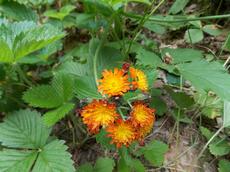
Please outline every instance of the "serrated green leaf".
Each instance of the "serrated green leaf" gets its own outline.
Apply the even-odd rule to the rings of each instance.
[[[75,171],[73,167],[73,162],[71,159],[71,155],[65,150],[67,150],[67,146],[64,145],[64,141],[59,140],[55,140],[45,145],[45,147],[40,152],[33,169],[32,172],[61,172],[59,171],[68,172],[73,172]]]
[[[58,67],[57,72],[68,74],[70,74],[78,76],[83,76],[87,75],[88,71],[89,73],[88,69],[88,65],[86,64],[81,64],[77,62],[70,61],[66,61],[68,62],[65,62],[59,66],[59,69]]]
[[[33,87],[25,92],[23,96],[23,100],[31,105],[31,106],[45,108],[53,108],[61,106],[62,104],[67,102],[73,97],[74,89],[74,82],[71,76],[70,75],[58,74],[59,75],[55,75],[54,79],[52,80],[51,85],[42,85],[34,87]]]
[[[43,118],[44,122],[47,126],[51,126],[57,122],[61,119],[68,113],[73,109],[74,105],[73,103],[68,103],[64,104],[58,108],[54,110],[48,112],[44,114]]]
[[[163,164],[164,160],[164,155],[168,150],[168,145],[167,145],[164,143],[160,141],[155,140],[153,141],[145,146],[146,147],[141,148],[140,151],[149,162],[150,162],[155,166],[161,166]]]
[[[163,48],[161,54],[163,59],[166,56],[170,56],[172,58],[172,62],[171,62],[172,64],[188,62],[192,61],[201,60],[203,57],[202,51],[197,50],[189,48],[178,48],[174,49],[170,48]]]
[[[71,76],[72,75],[59,74],[57,75],[55,75],[53,80],[52,81],[51,86],[52,84],[52,87],[62,100],[62,102],[66,102],[70,100],[73,96],[74,82]]]
[[[98,158],[97,160],[94,169],[95,167],[94,171],[97,172],[112,172],[114,168],[115,164],[114,160],[110,158]]]
[[[215,143],[211,143],[209,146],[209,149],[211,153],[212,154],[216,156],[221,156],[226,155],[230,153],[230,145],[228,141],[223,140],[221,141],[216,141]]]
[[[51,43],[64,37],[64,33],[61,32],[52,26],[50,25],[43,25],[43,26],[35,28],[35,29],[29,31],[25,34],[26,35],[22,34],[15,38],[13,50],[14,50],[15,58],[17,60],[27,55],[44,47]]]
[[[185,34],[184,38],[187,43],[192,43],[192,44],[200,42],[202,39],[203,41],[204,36],[202,30],[198,29],[188,29],[185,33]]]
[[[91,98],[92,99],[101,99],[102,97],[98,91],[96,87],[95,81],[94,78],[85,76],[85,77],[78,78],[76,79],[76,83],[75,90],[74,90],[76,94],[79,99]]]
[[[29,172],[37,156],[37,152],[36,151],[26,150],[21,150],[3,149],[3,151],[0,151],[0,172]]]
[[[19,60],[25,56],[42,48],[55,41],[64,37],[64,33],[52,26],[47,24],[39,26],[35,23],[31,21],[26,21],[22,22],[6,23],[0,25],[0,37],[1,43],[4,42],[4,48],[8,53],[2,55],[9,55],[10,49],[13,56],[6,60],[6,57],[2,57],[3,59],[0,58],[0,61],[5,62],[10,62],[12,63]]]
[[[63,100],[55,90],[52,86],[48,85],[41,85],[39,86],[33,87],[25,92],[23,96],[23,100],[31,105],[31,106],[45,108],[52,108],[59,107],[63,102]]]
[[[67,6],[63,6],[59,11],[55,10],[51,9],[53,10],[49,10],[44,13],[45,16],[58,19],[61,20],[63,20],[66,16],[70,14],[70,12],[74,10],[75,8],[75,6],[71,5],[65,5]]]
[[[224,160],[220,160],[218,164],[219,168],[218,167],[218,172],[229,172],[230,166],[230,162],[228,160],[222,159]]]
[[[12,62],[14,58],[14,57],[13,53],[7,43],[0,38],[0,52],[1,50],[0,57],[0,61],[3,62]]]
[[[13,2],[6,1],[1,4],[0,5],[0,11],[3,12],[4,15],[15,20],[20,21],[26,20],[28,21],[32,20],[33,21],[37,21],[37,14],[30,8],[28,8],[24,5],[14,2]]]
[[[172,6],[169,11],[170,14],[176,14],[183,10],[187,4],[188,4],[189,0],[176,0]]]
[[[43,124],[41,119],[40,114],[35,111],[31,111],[27,109],[28,110],[22,110],[18,111],[6,116],[3,123],[0,124],[0,142],[2,142],[2,145],[7,146],[13,148],[39,148],[44,146],[46,142],[49,135],[50,130]]]
[[[183,64],[178,65],[178,69],[181,74],[184,78],[188,80],[199,90],[212,91],[216,93],[221,98],[226,100],[230,100],[230,89],[229,91],[230,85],[230,79],[229,75],[224,69],[220,63],[216,62],[210,62],[210,63],[206,61],[195,61],[195,62]]]

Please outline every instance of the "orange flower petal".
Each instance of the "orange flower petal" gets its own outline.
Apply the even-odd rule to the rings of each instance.
[[[81,116],[83,117],[83,123],[86,124],[91,134],[92,133],[96,133],[99,131],[100,127],[105,127],[109,125],[114,122],[118,115],[116,111],[116,107],[115,104],[102,100],[93,100],[92,102],[83,108],[81,112]]]
[[[118,96],[122,95],[129,90],[130,90],[130,84],[128,80],[128,75],[126,75],[124,71],[119,69],[115,68],[113,73],[111,70],[104,70],[102,74],[103,78],[99,80],[99,83],[98,90],[104,94],[107,94],[109,97],[114,96]]]
[[[135,104],[134,102],[133,108],[130,114],[131,114],[130,117],[131,122],[133,126],[137,127],[138,126],[142,127],[149,126],[154,122],[151,121],[155,121],[155,113],[154,115],[155,110],[148,107],[144,103],[140,102],[136,102]]]
[[[147,78],[143,71],[142,71],[138,69],[136,69],[132,67],[130,67],[130,75],[133,80],[132,84],[134,89],[138,89],[137,88],[143,91],[147,91],[148,89],[148,85]]]
[[[136,136],[135,130],[129,121],[124,121],[121,119],[118,120],[114,123],[116,124],[111,125],[106,128],[106,130],[109,134],[107,135],[112,138],[112,143],[117,144],[115,145],[119,148],[123,145],[128,146],[135,140]]]

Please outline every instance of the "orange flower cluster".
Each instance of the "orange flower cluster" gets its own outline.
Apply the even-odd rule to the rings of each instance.
[[[98,90],[104,94],[104,95],[108,95],[108,97],[117,96],[121,96],[128,91],[132,89],[139,89],[145,92],[148,90],[148,85],[147,78],[143,71],[130,67],[129,71],[130,75],[130,79],[132,80],[131,84],[129,81],[129,77],[126,71],[115,68],[114,71],[114,72],[111,70],[104,70],[102,74],[102,79],[99,80],[100,85],[98,86]]]
[[[83,119],[83,123],[87,125],[88,129],[91,134],[95,134],[99,132],[100,128],[103,128],[107,131],[108,135],[111,139],[111,143],[115,144],[119,149],[122,145],[129,146],[134,140],[142,140],[151,130],[155,121],[155,110],[148,107],[144,102],[138,101],[134,102],[127,117],[127,119],[123,119],[117,111],[117,105],[109,100],[94,100],[83,108],[81,111],[81,115]],[[99,84],[98,89],[102,94],[108,95],[109,98],[115,96],[121,96],[125,93],[134,89],[139,89],[145,92],[148,90],[147,78],[143,71],[130,67],[129,72],[125,70],[115,68],[114,72],[110,70],[104,70],[102,74],[102,79],[99,80]]]

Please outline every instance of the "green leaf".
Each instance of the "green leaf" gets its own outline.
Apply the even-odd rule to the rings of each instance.
[[[90,163],[86,163],[80,166],[76,169],[76,172],[95,172],[93,171],[93,167]]]
[[[58,19],[61,20],[63,20],[66,16],[70,14],[70,12],[74,10],[75,8],[75,6],[71,5],[65,5],[67,6],[63,6],[59,11],[55,10],[49,10],[44,13],[45,16]]]
[[[167,145],[164,143],[160,141],[155,140],[153,141],[145,146],[146,147],[141,148],[140,151],[149,162],[150,162],[155,166],[161,166],[163,164],[164,160],[164,155],[168,150],[168,145]]]
[[[55,75],[53,80],[51,84],[56,93],[58,94],[61,99],[62,97],[62,102],[66,102],[72,99],[73,95],[74,86],[74,82],[71,76],[69,75],[61,74],[57,74],[59,75]]]
[[[13,2],[5,1],[1,4],[0,5],[0,11],[6,16],[13,19],[18,21],[22,21],[26,20],[28,21],[32,20],[33,21],[37,21],[38,16],[37,15],[31,8],[28,8],[24,5],[20,4],[16,2]]]
[[[164,34],[166,32],[166,28],[162,26],[152,22],[148,21],[146,23],[145,21],[144,27],[151,31],[152,31],[158,34]]]
[[[217,36],[221,34],[222,33],[221,30],[220,31],[216,25],[206,25],[203,27],[203,31],[213,36]]]
[[[53,108],[61,106],[63,102],[62,103],[62,99],[53,87],[49,85],[41,85],[39,86],[33,87],[25,92],[23,96],[23,100],[28,103],[31,104],[29,105],[35,107],[48,108]]]
[[[169,11],[170,14],[176,14],[183,10],[187,4],[188,4],[189,0],[176,0],[172,6]]]
[[[57,74],[59,75],[55,75],[54,79],[52,81],[51,85],[42,85],[34,87],[33,87],[25,92],[23,96],[23,100],[31,105],[31,106],[45,108],[53,108],[61,106],[64,103],[69,101],[73,96],[74,86],[74,82],[71,76],[62,74]]]
[[[39,148],[44,146],[46,142],[49,135],[49,129],[43,124],[41,119],[40,114],[35,111],[31,111],[27,109],[28,110],[22,110],[18,111],[6,116],[3,123],[0,124],[0,142],[2,142],[2,145],[14,148]]]
[[[230,162],[228,160],[222,159],[224,160],[220,160],[218,164],[219,168],[218,167],[218,172],[229,172],[230,166]]]
[[[146,50],[142,48],[138,50],[137,53],[136,60],[137,58],[137,64],[140,65],[155,67],[159,66],[157,65],[161,63],[162,63],[161,59],[154,53],[150,51]]]
[[[102,145],[102,147],[106,148],[107,149],[114,149],[115,151],[115,145],[113,144],[111,144],[111,138],[106,136],[109,134],[103,129],[99,130],[101,131],[96,135],[96,141]]]
[[[118,171],[121,172],[130,172],[131,171],[131,167],[128,165],[124,157],[122,157],[119,159],[118,166]]]
[[[102,97],[98,91],[96,86],[95,81],[93,77],[89,77],[85,76],[85,77],[78,78],[76,79],[76,83],[75,90],[74,90],[78,98],[81,99],[89,98],[94,99],[101,99]]]
[[[57,72],[63,73],[68,75],[69,74],[75,75],[78,76],[83,76],[87,75],[88,71],[89,73],[88,69],[88,65],[87,64],[83,64],[76,62],[71,61],[67,61],[63,63],[62,63],[57,70]]]
[[[230,125],[230,102],[228,101],[224,101],[224,108],[223,123],[224,127],[229,127]]]
[[[165,85],[165,88],[170,95],[177,105],[178,107],[183,108],[188,108],[190,107],[195,103],[192,97],[183,92],[174,92],[172,88],[170,87],[166,87]]]
[[[17,60],[27,55],[44,47],[51,43],[60,39],[63,37],[64,37],[64,33],[61,32],[57,29],[52,26],[47,24],[48,25],[44,25],[31,30],[24,34],[22,34],[15,38],[14,46],[13,48],[15,56],[16,61]]]
[[[192,119],[188,118],[188,117],[183,110],[178,109],[174,109],[172,113],[172,117],[176,120],[174,121],[178,121],[184,123],[191,124],[193,122]]]
[[[206,136],[204,137],[208,140],[212,138],[211,137],[215,134],[211,132],[211,131],[206,128],[202,126],[201,125],[200,130],[203,136]]]
[[[202,30],[198,29],[188,29],[185,34],[185,37],[184,38],[187,43],[192,43],[192,44],[200,42],[202,39],[203,41],[204,36]]]
[[[219,140],[221,141],[217,141],[213,143],[212,142],[209,146],[209,149],[212,154],[216,156],[221,156],[226,155],[230,153],[230,147],[229,142],[224,140]]]
[[[98,158],[97,160],[94,169],[95,167],[94,171],[97,172],[112,172],[114,168],[115,164],[114,160],[110,158]]]
[[[226,100],[230,100],[230,79],[229,75],[224,69],[220,63],[216,62],[212,62],[210,63],[206,61],[195,61],[195,62],[183,64],[178,65],[178,69],[181,74],[184,78],[188,80],[199,90],[212,91],[216,93],[221,98]]]
[[[64,33],[60,31],[56,28],[51,25],[46,24],[46,25],[37,26],[35,22],[29,21],[25,21],[23,22],[5,23],[1,25],[0,26],[0,44],[3,44],[3,49],[8,51],[6,51],[6,52],[2,58],[0,55],[0,61],[5,62],[11,62],[11,63],[19,60],[25,56],[42,48],[55,41],[64,37]],[[4,57],[6,54],[8,56]],[[5,59],[8,58],[7,60]]]
[[[71,159],[71,155],[65,150],[67,150],[67,146],[64,145],[64,141],[58,140],[54,140],[46,145],[40,152],[33,169],[32,172],[58,172],[62,171],[69,172],[74,172],[75,170],[73,167],[73,162]]]
[[[140,160],[136,159],[132,159],[132,162],[131,167],[137,172],[145,172],[146,171],[144,166],[142,162]]]
[[[64,117],[65,117],[65,115],[69,113],[74,107],[74,104],[72,103],[66,103],[64,104],[58,108],[54,110],[52,110],[44,114],[43,118],[44,122],[47,126],[51,126],[57,122]]]
[[[166,48],[162,49],[162,58],[167,57],[165,56],[169,56],[172,60],[172,64],[188,62],[197,60],[201,60],[203,57],[202,51],[197,50],[189,48],[178,48],[174,49],[170,48]]]
[[[156,114],[160,116],[163,116],[167,111],[167,106],[165,102],[161,99],[161,97],[156,96],[152,96],[152,100],[150,104],[150,107],[156,109]]]
[[[1,50],[0,57],[0,61],[3,62],[12,62],[14,58],[14,57],[13,53],[7,43],[0,38],[0,52]]]
[[[24,150],[17,150],[7,149],[3,149],[3,151],[0,151],[0,172],[29,172],[36,158],[38,153],[36,151]]]

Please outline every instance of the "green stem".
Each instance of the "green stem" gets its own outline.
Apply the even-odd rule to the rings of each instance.
[[[119,107],[118,110],[118,111],[121,116],[124,121],[125,119],[125,117],[123,113]]]
[[[198,17],[183,19],[175,19],[171,20],[167,19],[158,19],[153,17],[149,17],[148,20],[153,22],[168,23],[186,22],[192,21],[203,20],[212,20],[226,18],[230,18],[230,14],[226,14],[224,15],[220,15],[210,16]],[[128,13],[123,13],[124,16],[136,19],[141,19],[142,17],[142,16],[134,14]]]
[[[135,30],[134,33],[135,31],[134,35],[135,35],[131,42],[130,43],[128,49],[126,53],[126,55],[128,55],[132,46],[133,43],[138,37],[141,32],[140,28],[144,25],[144,24],[157,9],[162,5],[165,0],[161,0],[159,4],[154,8],[153,9],[149,14],[145,14],[142,18],[142,15],[139,19],[141,20],[139,25],[138,26]],[[151,6],[154,4],[155,0],[153,0]]]

